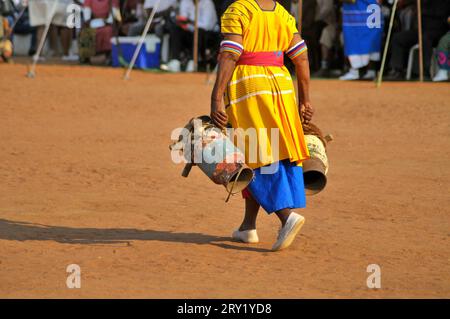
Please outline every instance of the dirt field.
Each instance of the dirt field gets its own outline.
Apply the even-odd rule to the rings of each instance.
[[[224,189],[214,185],[196,168],[187,180],[180,176],[182,167],[171,163],[168,147],[172,129],[183,125],[192,116],[208,113],[210,87],[205,85],[205,75],[172,75],[135,72],[128,83],[121,80],[122,71],[100,68],[61,66],[39,66],[36,80],[26,79],[24,65],[2,65],[0,71],[0,297],[38,297],[199,298],[234,298],[375,297],[450,297],[450,84],[387,83],[377,91],[371,82],[341,83],[337,81],[312,81],[312,94],[316,112],[315,123],[336,137],[328,149],[331,165],[327,189],[322,194],[308,199],[308,208],[301,212],[308,220],[291,249],[277,253],[269,252],[279,230],[277,218],[261,213],[258,226],[261,243],[250,246],[231,241],[230,235],[241,219],[244,201],[237,195],[226,205]],[[68,289],[66,268],[70,263],[81,266],[81,289]],[[368,289],[366,266],[377,263],[381,268],[381,289]]]

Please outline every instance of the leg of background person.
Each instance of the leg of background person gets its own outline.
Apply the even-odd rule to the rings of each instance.
[[[45,30],[45,26],[43,25],[41,26],[37,26],[36,29],[36,42],[39,43],[40,43],[43,36],[44,30]]]
[[[330,57],[330,49],[326,46],[322,44],[321,47],[322,60],[321,65],[322,68],[328,68]]]
[[[321,56],[320,69],[316,72],[314,74],[315,77],[329,77],[329,71],[331,56],[331,49],[326,46],[327,45],[321,44],[320,46],[321,52]]]
[[[169,52],[170,50],[169,56],[169,60],[175,60],[173,59],[179,60],[181,51],[181,37],[183,30],[177,26],[172,26],[170,29],[170,47]]]
[[[32,27],[30,28],[31,38],[31,42],[29,51],[29,55],[34,55],[37,49],[37,33],[36,28]]]
[[[68,56],[71,47],[72,39],[72,29],[64,27],[61,27],[60,32],[61,42],[63,53],[64,56]]]
[[[57,26],[52,25],[50,28],[49,33],[50,47],[52,55],[56,55],[58,52],[58,35],[59,31]]]
[[[239,231],[244,231],[249,230],[256,229],[256,221],[260,206],[254,199],[254,198],[250,196],[250,197],[246,198],[245,201],[245,213],[244,218],[241,225],[239,229]]]
[[[184,30],[180,28],[178,34],[179,38],[178,49],[179,49],[178,53],[178,57],[175,58],[180,60],[180,56],[182,52],[183,52],[187,53],[188,57],[187,55],[188,60],[192,59],[193,55],[193,43],[194,33],[189,31]]]
[[[391,50],[391,54],[390,65],[392,69],[400,71],[404,70],[406,64],[407,58],[410,48],[416,44],[418,40],[417,35],[417,31],[411,31],[405,31],[394,34],[392,38]]]
[[[24,19],[19,19],[15,27],[14,32],[16,34],[26,35],[30,34],[31,36],[30,46],[28,54],[30,55],[30,56],[35,54],[36,52],[37,40],[37,36],[36,27],[31,27],[28,20]]]
[[[331,60],[332,49],[335,42],[336,34],[336,26],[333,24],[327,24],[322,30],[320,36],[320,40],[321,60],[319,74],[321,76],[329,76],[329,71]]]

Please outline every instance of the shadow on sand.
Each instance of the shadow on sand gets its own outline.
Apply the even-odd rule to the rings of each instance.
[[[153,241],[174,242],[192,244],[209,244],[226,249],[245,250],[259,252],[266,252],[270,250],[250,246],[246,247],[232,245],[234,244],[230,237],[221,237],[197,233],[178,233],[169,231],[151,230],[143,230],[123,228],[113,228],[109,229],[97,228],[78,228],[59,226],[53,226],[41,224],[0,219],[0,240],[6,240],[25,241],[29,240],[46,241],[54,241],[59,243],[68,244],[129,244],[133,241]],[[222,242],[228,242],[227,244]]]

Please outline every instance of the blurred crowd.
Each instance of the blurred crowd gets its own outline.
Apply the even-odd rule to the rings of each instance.
[[[44,32],[47,19],[54,12],[48,35],[48,49],[38,58],[59,57],[64,61],[107,65],[111,63],[112,39],[117,39],[118,44],[123,37],[139,37],[143,31],[149,16],[158,1],[153,0],[0,0],[0,56],[7,62],[14,54],[14,36],[29,36],[28,53],[31,57],[35,55]],[[342,80],[374,80],[379,69],[394,0],[302,0],[302,11],[301,36],[307,41],[312,76],[323,77],[338,77]],[[195,0],[161,0],[149,32],[166,44],[167,52],[161,55],[161,69],[174,72],[194,71],[193,54],[195,10]],[[450,68],[450,0],[422,0],[423,49],[425,76],[435,81],[447,81]],[[418,75],[418,25],[417,0],[399,0],[386,66],[386,80],[405,80]],[[199,35],[198,44],[199,70],[214,69],[221,39],[220,30],[220,16],[234,0],[198,0],[199,11],[198,18]],[[279,1],[298,20],[299,0]]]

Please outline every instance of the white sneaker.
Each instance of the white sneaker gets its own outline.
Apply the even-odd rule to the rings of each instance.
[[[350,69],[349,72],[338,78],[342,81],[359,80],[359,73],[357,69]]]
[[[189,60],[187,65],[186,68],[186,72],[194,72],[194,62],[193,60]]]
[[[303,225],[305,221],[304,217],[296,213],[292,212],[289,216],[284,226],[280,229],[277,241],[272,248],[273,251],[278,251],[286,248],[290,246]]]
[[[77,55],[69,54],[71,55],[65,55],[61,57],[62,61],[71,62],[77,61],[79,60],[79,56]]]
[[[376,78],[376,74],[375,70],[368,70],[365,75],[364,75],[362,79],[365,80],[374,80]]]
[[[435,76],[434,76],[432,80],[433,82],[437,82],[448,81],[449,79],[448,72],[446,70],[440,69],[439,70]]]
[[[256,229],[243,231],[239,231],[238,229],[234,231],[232,235],[232,238],[240,241],[246,243],[258,243],[259,241],[258,235],[257,234]]]
[[[170,61],[169,62],[167,65],[167,70],[170,72],[180,72],[181,68],[181,64],[179,60],[174,59]]]

